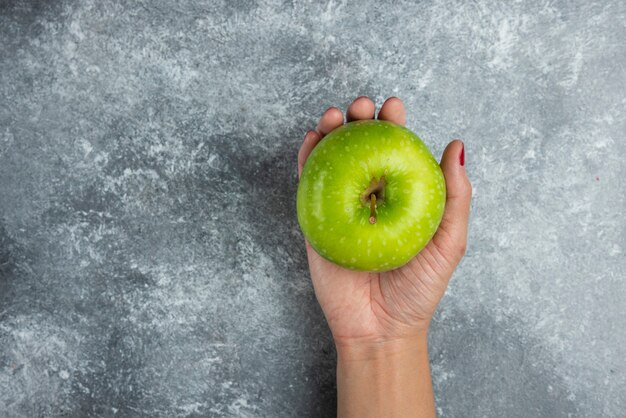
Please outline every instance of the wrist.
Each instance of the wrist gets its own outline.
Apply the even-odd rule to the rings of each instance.
[[[410,417],[417,416],[434,416],[434,409],[427,348],[427,332],[414,336],[397,339],[346,341],[336,341],[337,351],[338,417],[363,417],[394,416]]]
[[[421,352],[427,352],[428,338],[428,331],[425,329],[409,336],[393,338],[353,338],[349,339],[341,338],[335,338],[335,342],[338,360],[340,362],[366,362],[388,361],[396,358],[400,359],[407,356],[411,356]]]

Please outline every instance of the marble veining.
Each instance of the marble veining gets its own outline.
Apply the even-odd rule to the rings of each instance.
[[[626,410],[625,241],[626,173],[626,3],[622,1],[360,1],[185,1],[7,0],[0,2],[0,416],[331,417],[335,412],[334,347],[309,279],[304,249],[295,214],[296,154],[303,135],[330,104],[345,107],[357,95],[369,95],[380,105],[389,94],[401,97],[408,107],[408,124],[439,157],[447,141],[459,137],[465,141],[467,166],[474,188],[468,252],[438,310],[431,332],[430,351],[438,414],[442,417],[623,417]]]

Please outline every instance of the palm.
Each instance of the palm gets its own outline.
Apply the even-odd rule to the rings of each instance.
[[[324,259],[307,243],[307,252],[310,270],[317,298],[323,310],[335,339],[352,340],[365,338],[372,339],[386,339],[402,337],[425,330],[455,268],[464,252],[471,188],[463,167],[463,144],[454,140],[446,149],[441,165],[446,178],[447,194],[446,208],[439,229],[426,247],[406,265],[398,269],[382,273],[359,272],[346,269]],[[321,119],[316,131],[308,131],[299,154],[298,163],[300,172],[307,157],[315,146],[326,134],[343,124],[343,115],[338,108],[329,108]],[[371,100],[362,97],[355,100],[349,108],[347,114],[347,120],[372,119],[376,108]],[[400,100],[393,98],[386,101],[379,113],[378,117],[404,126],[404,106]]]
[[[307,244],[307,248],[310,268],[317,298],[327,318],[330,327],[336,339],[355,339],[375,337],[386,338],[402,337],[416,330],[426,329],[439,300],[445,291],[449,277],[454,267],[445,262],[446,257],[432,240],[417,256],[406,265],[398,269],[382,273],[359,272],[345,269],[322,258]]]

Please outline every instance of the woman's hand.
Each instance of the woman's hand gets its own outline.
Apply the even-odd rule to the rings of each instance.
[[[338,366],[339,416],[376,414],[377,409],[391,417],[391,406],[402,416],[411,416],[419,411],[412,402],[421,401],[422,411],[434,412],[426,346],[426,336],[430,321],[454,271],[465,252],[468,218],[472,191],[464,165],[464,144],[456,139],[448,145],[441,160],[441,167],[446,180],[447,196],[445,210],[438,230],[427,246],[406,265],[398,269],[382,273],[357,272],[343,268],[321,257],[307,242],[306,246],[310,270],[316,295],[328,322],[337,347],[339,362]],[[299,175],[309,155],[323,137],[344,123],[343,112],[332,106],[324,113],[315,130],[307,132],[298,156]],[[405,109],[401,100],[392,96],[384,102],[377,117],[400,125],[405,125]],[[368,97],[358,97],[348,108],[346,117],[348,121],[375,118],[375,105]],[[402,389],[394,392],[400,398],[396,399],[388,392],[395,385],[401,388],[412,386],[419,395],[410,397],[401,396]],[[421,382],[411,380],[418,371],[424,375]],[[386,393],[378,393],[380,402],[375,402],[377,389]],[[366,409],[358,410],[359,405],[366,405]]]
[[[309,264],[316,295],[327,319],[336,343],[342,345],[358,342],[382,342],[410,337],[426,331],[432,316],[447,286],[448,282],[465,251],[468,219],[472,190],[464,166],[464,145],[457,140],[450,143],[444,152],[441,165],[446,180],[447,198],[444,214],[438,230],[427,246],[404,267],[384,273],[371,273],[348,270],[326,260],[319,255],[306,243]],[[331,107],[323,115],[315,131],[309,131],[306,135],[298,156],[298,166],[300,174],[309,154],[323,137],[344,123],[343,114],[338,108]],[[405,125],[405,109],[401,100],[393,97],[385,101],[377,117],[400,125]],[[375,118],[375,105],[368,97],[359,97],[348,108],[347,121]]]

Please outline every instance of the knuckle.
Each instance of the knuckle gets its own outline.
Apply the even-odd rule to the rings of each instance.
[[[469,180],[470,179],[466,179],[464,187],[464,191],[463,193],[464,197],[469,198],[471,198],[473,194],[473,187]]]
[[[456,234],[452,234],[444,229],[438,232],[438,238],[435,242],[436,247],[439,249],[441,254],[452,264],[457,264],[462,259],[466,252],[467,248],[467,241],[466,237],[460,237]]]
[[[455,250],[456,254],[459,258],[461,258],[466,254],[467,248],[467,243],[466,239],[463,239],[458,242],[455,246]]]
[[[460,202],[458,203],[466,202],[471,200],[473,191],[472,192],[472,187],[463,185],[464,186],[460,187],[453,191],[454,195],[452,196],[455,198]]]

